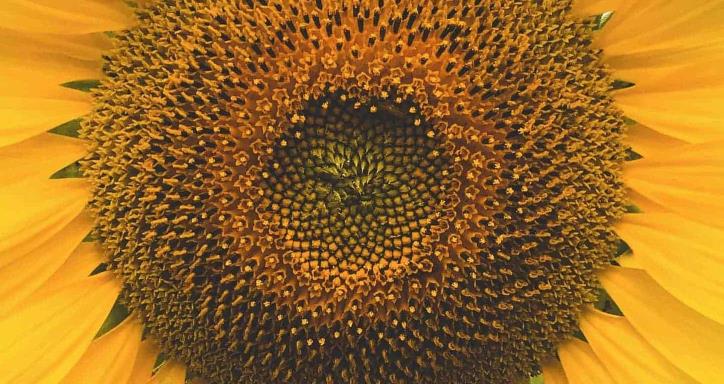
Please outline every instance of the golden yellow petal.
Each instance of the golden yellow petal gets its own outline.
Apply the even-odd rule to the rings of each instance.
[[[70,371],[87,349],[116,299],[121,286],[109,272],[91,277],[85,277],[80,281],[54,289],[41,290],[42,294],[33,295],[33,300],[28,300],[19,306],[8,316],[0,319],[0,360],[4,365],[0,372],[0,383],[57,383]]]
[[[542,363],[542,370],[545,384],[567,384],[569,383],[564,370],[560,363],[557,359],[552,358]]]
[[[83,64],[94,63],[94,70],[97,71],[102,63],[101,53],[113,47],[113,40],[105,33],[101,32],[97,33],[77,34],[72,35],[48,33],[47,31],[24,32],[8,29],[0,28],[0,55],[3,64],[9,61],[21,60],[32,66],[37,61],[50,69],[60,66],[65,67],[69,64]]]
[[[68,89],[59,88],[59,92],[50,99],[44,96],[30,97],[8,97],[0,96],[0,121],[4,121],[0,128],[0,147],[21,141],[51,129],[69,121],[82,116],[91,109],[90,96],[82,92]]]
[[[145,383],[151,379],[153,371],[154,365],[158,357],[160,350],[156,343],[150,339],[146,339],[141,344],[129,378],[127,381],[128,384]]]
[[[724,99],[724,77],[719,69],[724,65],[724,3],[720,0],[635,0],[621,3],[596,40],[596,44],[604,49],[604,61],[612,67],[616,78],[632,82],[637,85],[616,93],[615,97],[619,105],[629,117],[667,135],[691,142],[702,142],[724,138],[724,111],[720,107]]]
[[[13,310],[14,306],[28,297],[49,279],[78,247],[80,243],[93,227],[93,221],[86,212],[80,215],[59,232],[48,240],[36,246],[30,253],[13,253],[12,249],[4,255],[0,263],[0,310],[0,317]]]
[[[91,384],[126,383],[129,378],[141,344],[142,326],[135,316],[131,316],[110,331],[92,342],[78,362],[62,380],[60,384],[71,384],[84,383]]]
[[[628,187],[642,196],[664,209],[701,223],[724,228],[724,201],[721,197],[724,192],[724,142],[719,141],[703,144],[694,144],[659,152],[655,155],[627,163],[624,172],[624,178]],[[635,198],[633,203],[640,203]]]
[[[4,0],[0,6],[0,27],[29,32],[42,32],[64,34],[77,34],[119,30],[124,29],[133,24],[133,15],[130,8],[121,0]]]
[[[696,380],[703,383],[716,383],[724,374],[724,349],[721,344],[724,339],[724,326],[698,313],[669,294],[650,277],[645,271],[613,266],[600,272],[599,277],[605,289],[621,309],[626,318],[636,331],[657,351],[674,365]]]
[[[724,256],[721,245],[724,238],[724,231],[685,219],[675,214],[655,212],[626,215],[616,226],[616,231],[632,249],[632,254],[621,259],[629,266],[635,265],[643,269],[666,290],[676,298],[705,316],[724,324]]]
[[[32,34],[0,29],[0,80],[4,84],[0,91],[0,96],[11,97],[56,97],[69,90],[61,88],[60,84],[83,79],[98,79],[102,76],[101,68],[102,64],[101,55],[103,51],[111,48],[110,38],[102,34],[74,35],[58,35],[34,33]]]
[[[624,317],[607,314],[589,307],[582,315],[580,321],[580,326],[589,344],[601,362],[607,367],[608,371],[617,383],[624,383],[695,384],[693,379],[674,366],[639,335]]]
[[[150,384],[182,384],[185,382],[186,368],[184,364],[174,361],[166,361],[147,383]]]
[[[724,140],[710,143],[688,145],[661,152],[649,157],[628,163],[624,171],[624,176],[627,186],[644,197],[672,212],[702,223],[724,228],[724,201],[721,197],[724,192]]]
[[[558,351],[559,357],[566,376],[570,384],[589,384],[593,383],[602,384],[606,384],[615,383],[607,369],[601,362],[587,343],[577,339],[571,339],[564,342],[559,346]]]
[[[641,124],[634,124],[628,128],[625,143],[630,146],[637,153],[645,157],[654,156],[662,152],[666,152],[678,146],[683,146],[687,144],[686,142],[656,131]]]
[[[85,279],[105,260],[103,250],[99,243],[93,242],[85,242],[80,244],[54,274],[37,290],[33,294],[27,301],[32,301],[50,294],[57,290]]]
[[[101,34],[71,35],[62,35],[42,33],[24,33],[0,28],[0,81],[3,85],[0,89],[0,118],[4,123],[0,127],[0,147],[14,143],[28,138],[84,115],[90,110],[91,103],[90,94],[60,86],[62,84],[77,80],[97,79],[101,77],[101,52],[111,46],[109,38]]]
[[[720,107],[724,101],[724,87],[719,87],[703,90],[691,90],[672,92],[654,92],[641,86],[636,86],[614,93],[617,106],[622,109],[627,116],[656,130],[670,136],[693,143],[724,139],[724,113]],[[724,61],[713,65],[724,65]]]
[[[10,252],[26,252],[50,238],[78,216],[85,206],[89,196],[89,187],[86,181],[82,179],[30,180],[9,185],[0,185],[0,256]]]
[[[661,53],[664,57],[681,51],[712,46],[724,40],[720,32],[723,25],[724,3],[720,0],[630,0],[621,2],[610,8],[615,8],[615,13],[597,38],[596,43],[604,49],[607,57],[616,57],[622,55],[630,55]]]
[[[7,185],[31,178],[38,179],[47,179],[59,170],[84,156],[86,152],[85,143],[81,140],[65,136],[48,133],[42,133],[36,136],[15,144],[0,148],[0,163],[4,169],[0,174],[0,185]]]

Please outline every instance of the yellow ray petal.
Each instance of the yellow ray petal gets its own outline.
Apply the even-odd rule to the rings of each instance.
[[[110,38],[102,34],[72,35],[32,34],[0,29],[0,79],[3,83],[0,96],[13,97],[56,96],[64,90],[58,85],[80,79],[96,79],[101,77],[101,55],[103,51],[111,48]]]
[[[35,32],[42,31],[50,33],[69,34],[76,34],[119,30],[124,29],[133,24],[133,15],[129,7],[122,0],[76,0],[72,1],[60,0],[4,0],[0,8],[0,27],[29,32]]]
[[[185,382],[186,368],[184,364],[174,361],[166,361],[147,383],[150,384],[182,384]]]
[[[116,299],[121,286],[110,273],[99,274],[56,289],[45,289],[17,307],[10,316],[0,319],[0,359],[3,363],[3,367],[0,371],[0,382],[9,383],[56,383],[66,375],[87,349]]]
[[[27,301],[32,301],[39,297],[50,295],[55,291],[59,289],[83,280],[89,276],[105,259],[103,250],[99,243],[93,242],[83,242],[76,249],[57,271],[37,290],[33,294]]]
[[[158,357],[160,350],[156,343],[149,339],[147,339],[142,342],[130,375],[127,384],[145,383],[151,379],[154,365]]]
[[[68,384],[85,383],[90,384],[125,383],[129,379],[133,365],[138,353],[141,342],[142,327],[140,322],[132,315],[112,330],[92,342],[78,362],[64,378],[60,384]]]
[[[551,358],[546,361],[542,364],[542,368],[544,380],[544,384],[567,384],[569,383],[563,368],[560,363],[557,359]]]
[[[724,100],[724,77],[719,69],[724,65],[724,2],[720,0],[635,0],[621,3],[608,23],[596,39],[596,44],[604,49],[605,62],[610,65],[616,78],[632,82],[637,85],[616,93],[616,99],[619,105],[629,117],[667,135],[691,142],[701,142],[724,138],[724,111],[719,107]]]
[[[0,148],[0,163],[4,169],[0,176],[0,185],[7,185],[31,178],[42,179],[47,179],[59,170],[84,156],[86,150],[84,142],[78,139],[49,133],[43,133],[13,145]]]
[[[592,383],[603,384],[615,383],[606,368],[597,357],[591,348],[587,343],[577,339],[571,339],[562,343],[559,347],[558,351],[560,360],[566,376],[570,384],[590,384]]]
[[[724,3],[720,0],[628,0],[612,6],[616,12],[597,38],[595,43],[605,49],[607,57],[667,51],[672,54],[687,49],[709,47],[724,40],[724,36],[720,34],[723,23],[721,17],[724,13]]]
[[[685,219],[677,215],[658,212],[626,215],[616,226],[616,231],[632,249],[632,255],[625,257],[633,260],[633,264],[642,268],[664,288],[676,298],[705,316],[724,324],[724,256],[721,252],[721,243],[724,238],[724,231]]]
[[[724,199],[720,199],[724,191],[724,140],[711,143],[688,145],[661,152],[653,156],[628,163],[624,171],[624,178],[629,187],[644,197],[682,216],[707,224],[724,228]]]
[[[11,253],[4,255],[4,259],[0,263],[0,306],[0,317],[13,310],[14,306],[25,299],[36,290],[52,276],[78,246],[84,237],[88,234],[92,227],[92,220],[88,214],[81,214],[55,235],[35,248],[31,252],[24,254],[17,254]]]
[[[610,267],[599,273],[599,278],[606,290],[620,308],[634,329],[657,351],[678,368],[696,380],[703,383],[716,383],[724,374],[724,350],[721,343],[724,338],[724,326],[698,313],[669,294],[650,277],[645,271],[619,267]]]
[[[662,152],[666,152],[677,146],[683,146],[687,144],[686,142],[663,134],[645,126],[640,124],[634,124],[628,128],[625,143],[630,146],[637,153],[645,157],[654,156]]]
[[[27,252],[39,243],[47,240],[73,220],[83,209],[86,204],[89,194],[87,182],[82,179],[60,179],[58,180],[30,180],[5,186],[0,186],[0,257],[8,252]]]
[[[91,109],[90,96],[78,91],[58,87],[58,91],[50,98],[44,96],[24,97],[12,97],[0,96],[0,137],[0,147],[21,141],[51,129],[71,120],[85,115]]]
[[[36,61],[49,69],[53,69],[59,66],[69,69],[68,64],[76,64],[92,62],[96,71],[100,68],[102,63],[101,54],[113,47],[113,41],[105,32],[69,35],[48,33],[45,29],[33,32],[21,32],[10,29],[0,28],[0,62],[16,61],[21,60],[32,66]]]
[[[614,93],[617,106],[630,118],[645,124],[662,133],[692,143],[724,139],[724,114],[719,107],[724,101],[724,86],[703,90],[668,92],[654,92],[642,86],[636,86]],[[632,77],[626,77],[626,80],[635,81]],[[724,65],[724,61],[713,65]]]
[[[617,383],[626,383],[693,384],[697,382],[674,366],[639,335],[624,317],[611,315],[592,309],[586,309],[582,315],[580,321],[580,327],[593,350],[601,362],[607,367],[609,372]]]

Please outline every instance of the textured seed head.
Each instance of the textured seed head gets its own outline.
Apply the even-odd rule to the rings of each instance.
[[[118,47],[105,58],[107,79],[96,93],[96,109],[84,124],[83,134],[93,145],[83,168],[95,185],[91,206],[98,214],[97,234],[109,253],[109,265],[124,281],[124,302],[141,315],[149,333],[160,341],[166,353],[187,363],[190,371],[215,383],[507,383],[529,374],[558,341],[575,331],[577,310],[591,300],[596,287],[594,269],[611,262],[618,241],[609,226],[625,206],[619,172],[625,153],[619,141],[623,124],[608,95],[609,80],[589,42],[593,24],[568,18],[569,1],[317,1],[163,0],[139,12],[139,26],[116,37]]]

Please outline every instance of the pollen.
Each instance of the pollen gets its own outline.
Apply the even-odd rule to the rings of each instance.
[[[98,218],[95,232],[109,256],[108,268],[123,280],[122,302],[142,318],[148,335],[158,340],[166,355],[185,362],[191,373],[215,384],[270,383],[510,383],[529,376],[560,341],[576,332],[578,311],[596,296],[595,270],[612,262],[618,241],[610,225],[626,207],[620,172],[626,153],[621,141],[624,124],[608,93],[611,81],[590,41],[595,21],[569,18],[570,1],[545,2],[493,1],[291,1],[189,0],[155,2],[139,11],[139,25],[114,37],[117,46],[105,58],[106,79],[94,93],[95,110],[83,123],[82,134],[92,147],[81,167],[93,183],[92,207]]]

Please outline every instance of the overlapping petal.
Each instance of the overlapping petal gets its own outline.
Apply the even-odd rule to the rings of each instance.
[[[141,344],[130,374],[127,384],[145,383],[151,379],[155,362],[156,362],[158,355],[160,351],[158,345],[150,339],[145,339]]]
[[[93,341],[80,359],[60,383],[67,384],[85,383],[89,384],[128,383],[131,376],[133,366],[140,352],[142,328],[141,323],[132,316],[107,333]]]
[[[647,212],[627,215],[616,227],[617,232],[632,249],[632,253],[622,257],[622,265],[633,265],[643,269],[667,291],[679,300],[705,316],[724,324],[724,256],[721,251],[721,243],[724,238],[723,230],[692,221],[675,214],[663,212]]]
[[[635,83],[635,86],[619,91],[615,95],[616,100],[627,116],[653,129],[675,138],[695,143],[724,138],[724,109],[720,108],[724,100],[724,77],[720,70],[724,65],[724,0],[671,0],[589,1],[579,0],[577,6],[581,13],[599,12],[607,8],[615,11],[610,20],[595,40],[596,45],[603,49],[605,62],[612,68],[615,78]]]
[[[0,373],[0,382],[19,383],[59,382],[72,368],[85,352],[116,299],[120,288],[119,284],[110,273],[103,274],[72,281],[66,275],[50,281],[33,295],[15,308],[9,316],[0,318],[0,359],[3,363]]]
[[[623,174],[627,186],[640,195],[667,210],[687,218],[707,225],[724,228],[724,201],[721,197],[724,192],[724,140],[705,143],[674,147],[668,150],[663,150],[651,156],[628,163]]]
[[[83,210],[89,197],[89,187],[86,181],[82,179],[59,179],[57,180],[33,180],[0,186],[0,255],[11,253],[21,254],[46,241],[75,219]]]
[[[571,339],[562,343],[558,349],[561,365],[570,384],[588,384],[595,383],[606,384],[614,382],[607,368],[599,359],[587,343],[577,339]]]
[[[35,245],[33,249],[26,253],[18,252],[12,249],[5,253],[0,261],[0,308],[0,317],[14,310],[15,305],[23,301],[47,281],[61,266],[73,252],[77,253],[98,252],[94,249],[89,249],[90,246],[86,244],[79,246],[80,242],[90,231],[92,227],[92,220],[88,214],[84,213],[79,215],[68,224],[47,240]]]
[[[587,309],[581,317],[581,328],[592,349],[600,361],[604,364],[615,381],[622,384],[631,383],[692,384],[697,382],[673,365],[640,336],[624,317],[607,314],[594,309]]]
[[[544,379],[544,384],[567,384],[569,383],[564,370],[561,364],[556,358],[550,358],[542,364],[542,371]]]
[[[5,0],[0,8],[0,27],[27,32],[45,31],[49,33],[74,34],[121,30],[133,25],[133,13],[124,0],[76,0],[72,1],[60,0]]]
[[[721,342],[724,338],[724,325],[704,316],[675,298],[664,289],[643,270],[620,267],[610,267],[600,273],[600,279],[605,289],[621,309],[627,320],[639,335],[659,353],[680,370],[701,383],[714,383],[724,375],[724,351],[721,347]]]

